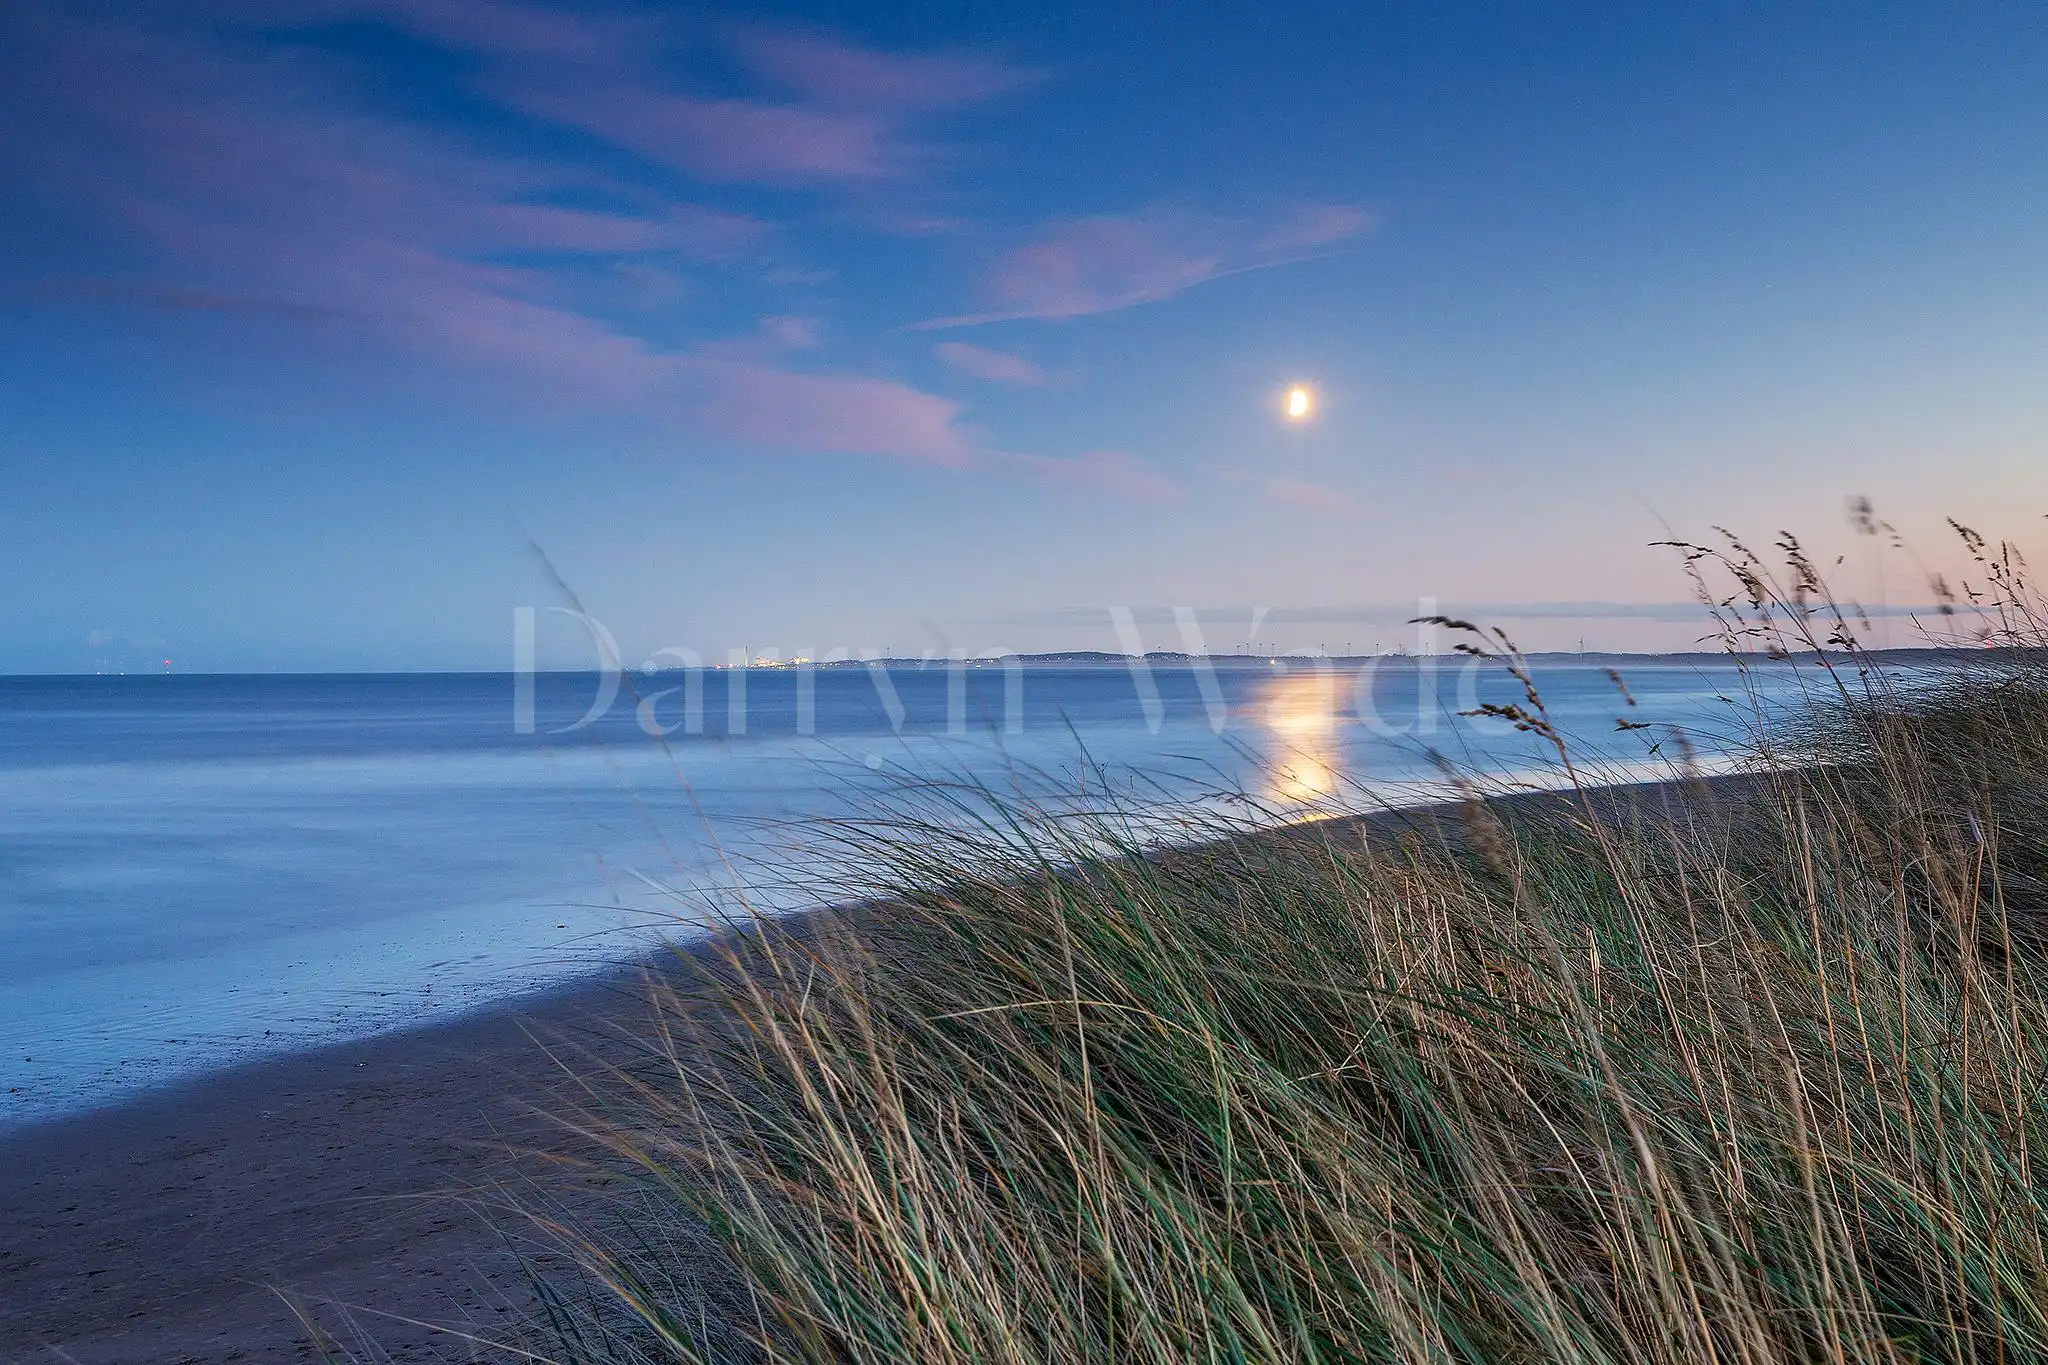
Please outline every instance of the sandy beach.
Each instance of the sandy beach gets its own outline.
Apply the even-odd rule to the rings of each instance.
[[[361,1319],[391,1361],[472,1359],[461,1339],[400,1320],[407,1317],[489,1333],[523,1312],[529,1295],[510,1241],[519,1220],[501,1218],[502,1232],[465,1196],[519,1176],[519,1148],[555,1134],[538,1109],[559,1077],[540,1042],[605,1051],[609,1030],[644,1018],[637,970],[511,1003],[453,1022],[260,1063],[0,1137],[0,1359],[10,1361],[143,1362],[319,1359],[311,1334],[279,1290],[287,1291],[346,1343],[345,1304],[376,1310]]]

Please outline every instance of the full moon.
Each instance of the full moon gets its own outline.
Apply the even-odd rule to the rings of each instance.
[[[1311,415],[1314,403],[1313,396],[1309,388],[1302,385],[1294,385],[1287,389],[1284,399],[1284,412],[1289,421],[1304,422]]]

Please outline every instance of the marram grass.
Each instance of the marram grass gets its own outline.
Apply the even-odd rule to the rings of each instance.
[[[586,1290],[551,1289],[547,1358],[592,1362],[697,1359],[884,1362],[1485,1361],[2048,1361],[2048,992],[2048,677],[2025,665],[1916,692],[1850,685],[1798,744],[1735,785],[1678,781],[1652,797],[1479,801],[1410,823],[1332,821],[1280,831],[1217,826],[1214,839],[1164,855],[1139,848],[1116,813],[1048,822],[972,800],[926,826],[844,825],[839,834],[886,871],[891,903],[840,935],[754,929],[713,999],[665,995],[651,1065],[594,1076],[582,1125],[632,1177],[631,1216],[568,1231]]]

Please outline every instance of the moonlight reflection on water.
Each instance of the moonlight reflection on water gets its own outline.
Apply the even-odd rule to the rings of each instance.
[[[1262,691],[1257,704],[1259,717],[1268,739],[1264,774],[1269,798],[1291,805],[1302,805],[1333,798],[1339,786],[1338,732],[1341,691],[1336,673],[1320,669],[1310,673],[1271,679]]]

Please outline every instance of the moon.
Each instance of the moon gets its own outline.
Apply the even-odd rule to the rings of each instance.
[[[1283,401],[1283,411],[1289,421],[1297,423],[1305,422],[1312,415],[1314,407],[1314,395],[1306,385],[1297,384],[1291,386],[1286,390]]]

